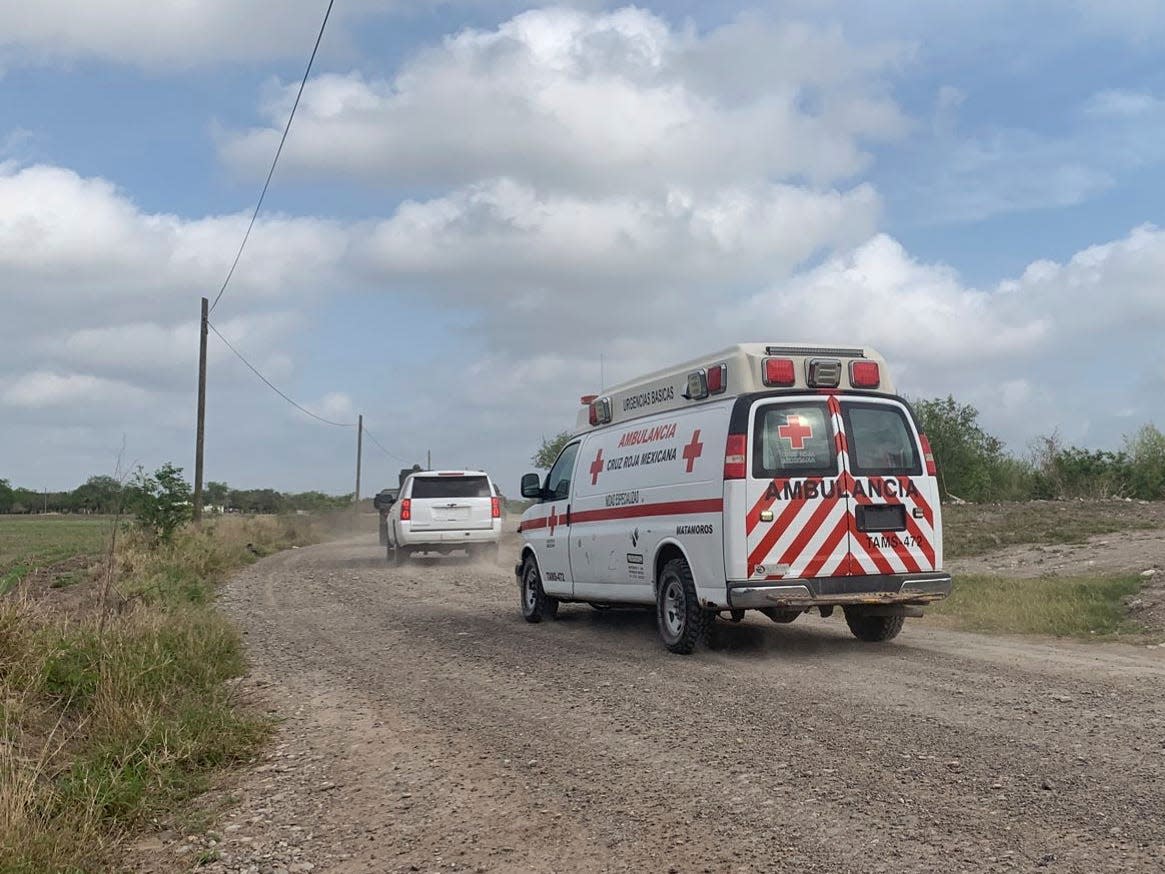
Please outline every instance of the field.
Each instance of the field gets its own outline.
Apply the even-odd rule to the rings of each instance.
[[[32,572],[79,557],[84,558],[96,557],[106,547],[111,529],[111,520],[105,517],[91,516],[0,516],[0,594],[6,592]]]
[[[0,858],[20,858],[17,870],[102,870],[127,839],[156,820],[183,834],[201,832],[216,817],[199,807],[184,812],[218,769],[238,767],[259,749],[272,724],[239,709],[230,684],[244,669],[242,638],[214,606],[216,587],[230,571],[268,553],[320,539],[322,533],[296,530],[306,519],[222,519],[201,532],[185,531],[173,547],[152,550],[132,535],[122,538],[118,551],[119,574],[107,626],[100,621],[97,572],[111,528],[108,518],[0,517],[0,572],[10,593],[0,601],[0,696]],[[1160,639],[1165,626],[1163,575],[1144,575],[1165,568],[1165,506],[1125,502],[1008,504],[945,507],[947,564],[956,579],[955,594],[923,620],[940,636],[946,629],[1144,643]],[[384,601],[385,569],[369,516],[354,537],[313,558],[288,552],[286,575],[275,564],[261,582],[249,632],[252,645],[279,610],[274,601],[301,586],[300,565],[320,591],[298,604],[286,657],[318,647],[325,662],[343,636],[336,627],[317,635],[313,623],[340,622],[336,604],[353,597],[380,618],[368,628],[369,649],[351,649],[353,675],[370,676],[380,661],[388,629],[413,622],[414,640],[429,640],[425,615],[447,623],[452,602],[458,647],[502,633],[516,648],[527,644],[523,623],[514,625],[508,541],[497,566],[417,566],[388,578],[397,599]],[[582,648],[596,631],[640,659],[656,657],[649,616],[619,610],[604,619],[574,610],[561,625]],[[772,660],[771,646],[820,647],[820,619],[809,632],[788,633],[749,623],[729,633],[721,657]],[[198,858],[217,870],[218,847],[203,842]],[[926,638],[928,647],[959,649],[961,638]],[[441,597],[420,601],[434,580],[441,581]],[[462,671],[477,663],[444,653]],[[320,774],[310,785],[330,785],[331,776]],[[664,660],[655,670],[674,671],[673,662]],[[419,690],[416,707],[430,707]],[[604,653],[591,668],[603,671]]]

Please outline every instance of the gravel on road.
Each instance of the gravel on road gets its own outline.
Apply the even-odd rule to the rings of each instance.
[[[455,558],[415,559],[393,569],[366,536],[278,554],[236,574],[222,595],[222,606],[244,629],[253,668],[244,686],[282,716],[274,745],[229,791],[234,802],[210,838],[175,837],[155,856],[211,872],[681,872],[1164,871],[1165,859],[1165,648],[980,637],[928,627],[926,618],[908,620],[902,635],[890,644],[864,644],[851,637],[840,615],[777,626],[759,615],[740,624],[717,623],[711,647],[686,658],[663,650],[650,610],[563,605],[557,621],[531,625],[521,619],[511,562],[473,563]]]

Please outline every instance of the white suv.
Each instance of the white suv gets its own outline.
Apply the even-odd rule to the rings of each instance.
[[[459,471],[428,471],[413,473],[405,481],[388,514],[387,552],[388,560],[396,564],[415,551],[446,554],[454,550],[463,550],[471,557],[495,557],[502,525],[501,499],[488,475],[484,471],[463,470]]]

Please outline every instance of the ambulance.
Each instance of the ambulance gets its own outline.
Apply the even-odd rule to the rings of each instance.
[[[908,404],[896,395],[884,358],[871,348],[751,343],[737,345],[614,387],[600,396],[585,396],[576,431],[545,477],[529,473],[522,478],[521,495],[536,502],[522,516],[519,529],[522,546],[516,570],[523,616],[529,623],[553,618],[562,602],[583,602],[601,608],[617,605],[654,605],[660,637],[669,651],[687,655],[703,642],[709,625],[718,615],[738,622],[752,609],[781,624],[814,610],[827,617],[840,607],[852,634],[867,642],[887,641],[899,634],[905,617],[922,615],[921,607],[949,595],[952,578],[942,570],[942,529],[934,458]]]

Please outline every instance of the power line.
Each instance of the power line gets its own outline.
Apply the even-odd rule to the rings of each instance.
[[[279,144],[249,224],[229,271],[218,293],[210,307],[212,313],[223,295],[237,267],[258,215],[289,132],[295,114],[304,90],[319,47],[335,0],[329,0],[328,6],[290,114]]]
[[[299,404],[275,386],[236,349],[230,343],[214,325],[208,321],[207,325],[232,352],[265,384],[286,401],[297,409],[311,417],[329,425],[347,428],[356,427],[356,423],[341,423],[329,420],[310,411]]]
[[[342,423],[331,421],[312,412],[296,402],[273,384],[238,351],[218,330],[213,324],[208,321],[207,325],[219,338],[260,380],[286,401],[300,411],[326,424],[347,428],[356,427],[356,423]],[[387,449],[370,431],[365,424],[363,428],[364,434],[387,456],[401,462],[406,463],[404,459]]]
[[[404,459],[397,455],[386,449],[375,436],[371,433],[366,424],[363,429],[365,435],[387,456],[403,463],[407,463]]]

